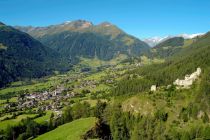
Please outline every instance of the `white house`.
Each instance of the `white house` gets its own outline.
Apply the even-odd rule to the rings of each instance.
[[[156,85],[152,85],[151,87],[151,91],[156,91],[157,89]]]

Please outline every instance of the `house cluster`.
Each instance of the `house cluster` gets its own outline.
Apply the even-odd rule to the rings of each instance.
[[[111,80],[113,79],[109,79],[104,82],[107,84],[111,84],[115,81]]]
[[[141,63],[136,63],[135,66],[138,67],[143,66],[143,64]]]
[[[44,110],[56,110],[61,108],[61,101],[66,100],[69,98],[76,96],[77,94],[74,93],[62,94],[66,89],[65,90],[64,86],[57,86],[57,88],[55,90],[51,91],[45,91],[41,93],[39,92],[34,93],[30,94],[26,94],[23,96],[18,98],[18,109],[23,110],[21,109],[37,107],[41,105],[41,109]],[[44,104],[45,100],[46,102],[47,100],[51,100],[52,102],[49,104]]]
[[[175,80],[173,84],[177,86],[177,88],[189,88],[198,77],[200,76],[201,72],[201,68],[197,68],[197,70],[193,73],[189,75],[186,75],[184,80],[180,80],[180,79]]]
[[[23,110],[27,108],[41,107],[39,108],[42,110],[54,110],[54,111],[58,110],[62,108],[62,101],[67,101],[67,99],[72,98],[79,95],[79,93],[75,93],[73,90],[69,90],[69,88],[67,93],[63,94],[66,90],[67,91],[63,85],[59,85],[61,86],[58,86],[52,91],[37,92],[29,94],[23,94],[25,95],[18,98],[18,103],[17,107],[19,110]],[[85,87],[95,88],[99,83],[97,80],[83,80],[85,81],[81,81],[79,85],[78,85],[73,88],[77,88],[81,89]],[[49,101],[51,102],[49,103],[45,103]]]
[[[75,87],[81,89],[87,87],[93,88],[97,88],[95,87],[100,83],[96,80],[85,80],[81,82],[80,85],[79,85]]]

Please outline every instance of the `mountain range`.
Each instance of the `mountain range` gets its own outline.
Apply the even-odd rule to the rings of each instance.
[[[120,54],[124,54],[128,56],[138,56],[149,52],[149,46],[144,42],[126,33],[122,30],[116,26],[108,22],[104,22],[100,24],[95,25],[88,21],[82,20],[75,20],[77,21],[66,22],[57,25],[53,25],[45,27],[24,27],[16,26],[16,28],[31,35],[45,45],[55,50],[70,59],[73,64],[77,63],[81,57],[92,58],[98,58],[101,60],[109,60],[114,58]]]
[[[167,139],[171,140],[210,139],[210,41],[210,33],[188,35],[184,34],[180,35],[153,39],[155,46],[151,47],[146,43],[126,33],[115,25],[106,22],[96,25],[88,21],[82,20],[68,21],[57,25],[53,25],[45,27],[34,27],[30,26],[26,27],[18,26],[12,27],[0,22],[0,85],[1,91],[0,102],[1,100],[0,109],[0,139],[92,139],[134,140],[145,139]],[[92,65],[97,65],[95,60],[99,63],[111,62],[121,54],[127,58],[114,64],[83,74],[81,60],[91,61]],[[89,122],[87,117],[93,121],[88,129],[84,129]],[[32,79],[54,74],[55,75],[39,79]],[[174,84],[174,81],[180,81],[181,84]],[[64,74],[56,74],[59,72],[68,72]],[[20,82],[10,83],[19,80],[24,80]],[[81,134],[78,134],[78,130],[81,130]],[[199,70],[199,74],[194,71]]]
[[[66,22],[61,24],[44,27],[30,27],[32,26],[25,27],[17,26],[13,27],[0,23],[0,69],[1,67],[0,76],[0,87],[3,87],[8,84],[8,83],[26,78],[35,78],[45,76],[51,74],[55,71],[60,71],[62,72],[70,69],[72,64],[76,64],[79,63],[81,58],[96,58],[107,61],[112,59],[116,57],[121,54],[124,54],[130,57],[143,55],[145,53],[149,53],[150,47],[144,42],[126,33],[120,29],[116,26],[108,22],[104,22],[98,25],[94,25],[90,22],[83,20],[76,20],[78,21]]]
[[[185,39],[192,39],[196,37],[204,35],[206,33],[197,33],[195,34],[182,34],[173,36],[171,35],[166,36],[162,37],[154,37],[143,39],[143,41],[147,43],[150,47],[153,47],[159,44],[160,43],[165,41],[171,38],[178,37],[183,37]]]
[[[20,80],[24,78],[33,78],[40,77],[51,74],[55,71],[60,71],[62,72],[70,69],[72,65],[79,63],[82,58],[86,58],[91,59],[96,58],[104,61],[108,61],[117,57],[121,54],[125,55],[128,57],[139,57],[143,55],[147,56],[150,58],[168,58],[180,52],[185,48],[190,46],[197,40],[206,35],[198,34],[189,35],[185,34],[175,36],[170,36],[163,38],[155,38],[142,41],[135,37],[130,35],[111,23],[105,22],[95,25],[91,22],[83,20],[77,20],[75,21],[68,21],[60,24],[47,26],[48,27],[17,26],[13,27],[0,23],[0,65],[1,69],[0,76],[0,87],[2,87],[13,81]],[[157,45],[152,49],[146,42],[151,41]]]

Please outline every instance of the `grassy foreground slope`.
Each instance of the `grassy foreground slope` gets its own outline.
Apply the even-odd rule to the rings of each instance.
[[[96,120],[96,118],[92,117],[88,118],[85,118],[79,119],[69,123],[63,125],[53,130],[38,137],[34,140],[80,140],[82,135],[83,135],[89,130],[93,127],[94,127]]]

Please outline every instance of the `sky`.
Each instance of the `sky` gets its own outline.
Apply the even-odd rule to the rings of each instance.
[[[205,32],[210,31],[210,0],[0,0],[0,21],[6,24],[11,25],[19,25],[24,26],[28,25],[37,26],[44,26],[62,23],[62,22],[67,21],[71,21],[79,19],[82,19],[90,21],[96,24],[106,21],[110,22],[116,25],[126,32],[137,37],[142,38],[147,38],[151,37],[158,36],[162,37],[168,35],[175,35],[185,33],[191,34],[196,33],[201,33]]]

